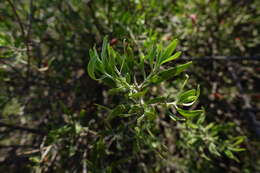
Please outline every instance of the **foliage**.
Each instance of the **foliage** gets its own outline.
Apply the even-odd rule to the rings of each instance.
[[[260,163],[257,137],[259,100],[258,91],[259,86],[258,61],[211,61],[212,56],[258,56],[260,42],[259,1],[255,0],[246,1],[228,0],[196,0],[192,1],[182,0],[170,1],[142,0],[110,1],[100,0],[91,1],[79,0],[64,1],[60,0],[7,0],[0,3],[0,149],[0,170],[11,172],[161,172],[258,172]],[[190,62],[182,64],[180,62],[186,61],[188,55],[194,59],[192,67]],[[205,56],[209,56],[207,61],[196,59]],[[176,38],[181,39],[178,48]],[[104,37],[103,47],[99,46]],[[174,40],[167,46],[168,40]],[[185,70],[188,75],[180,73]],[[175,48],[177,53],[172,54]]]

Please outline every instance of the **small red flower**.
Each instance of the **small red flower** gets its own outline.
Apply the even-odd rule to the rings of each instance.
[[[115,45],[118,41],[116,38],[112,38],[114,39],[110,40],[110,45]]]
[[[240,41],[242,39],[240,37],[236,37],[235,39],[236,41]]]
[[[216,92],[217,93],[213,93],[213,96],[218,99],[223,99],[225,97],[221,94]]]
[[[191,14],[189,17],[192,21],[193,24],[195,24],[197,20],[197,15],[195,14]]]

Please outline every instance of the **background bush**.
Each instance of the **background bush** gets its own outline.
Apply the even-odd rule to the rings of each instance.
[[[245,1],[231,0],[196,0],[192,1],[180,0],[173,1],[139,0],[114,1],[100,0],[91,1],[77,0],[64,1],[38,0],[7,0],[0,3],[0,88],[0,101],[1,159],[0,170],[10,172],[156,172],[260,172],[259,145],[259,97],[257,80],[259,80],[259,45],[260,5],[257,0]],[[108,81],[96,82],[89,77],[87,70],[89,59],[89,51],[95,45],[99,56],[102,48],[102,40],[107,35],[110,46],[122,57],[133,56],[133,68],[128,69],[130,73],[135,73],[137,81],[141,81],[143,72],[150,73],[148,60],[139,71],[135,70],[156,46],[161,45],[163,51],[177,37],[180,41],[176,51],[183,51],[181,58],[163,65],[163,70],[193,60],[193,65],[186,71],[190,78],[183,91],[191,90],[200,84],[200,98],[191,109],[204,107],[206,113],[205,120],[203,114],[196,119],[173,121],[183,116],[172,117],[175,112],[167,107],[148,108],[148,114],[156,111],[156,118],[142,120],[143,125],[135,125],[136,117],[121,118],[117,116],[125,113],[120,105],[133,106],[125,94],[129,91],[119,92],[111,91],[116,85]],[[184,73],[158,85],[151,85],[146,96],[147,100],[160,96],[168,95],[176,97],[180,92],[186,77]],[[234,152],[242,148],[247,150],[240,152]],[[110,115],[117,117],[108,121]],[[241,56],[251,60],[240,60]],[[159,103],[165,103],[161,99]]]

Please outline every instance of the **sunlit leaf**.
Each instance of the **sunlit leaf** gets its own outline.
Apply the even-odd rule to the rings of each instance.
[[[177,111],[183,116],[187,118],[192,117],[198,116],[199,115],[203,113],[203,110],[184,110],[180,108],[177,108]]]
[[[156,75],[152,77],[151,82],[155,83],[159,83],[163,81],[171,79],[171,78],[176,76],[178,75],[186,69],[192,64],[192,62],[188,62],[188,63],[176,66],[177,67],[173,67],[160,72]]]
[[[136,93],[135,93],[128,95],[132,98],[139,98],[143,96],[147,93],[148,90],[147,89]]]
[[[161,65],[170,61],[177,59],[181,54],[181,52],[180,51],[176,53],[172,56],[161,62]]]
[[[176,39],[174,40],[173,40],[165,50],[162,56],[162,61],[163,61],[169,57],[170,55],[171,57],[171,55],[175,49],[178,43],[178,40]],[[161,62],[160,63],[161,65]]]
[[[217,149],[217,147],[214,143],[210,143],[209,146],[209,151],[213,154],[217,156],[221,156]]]
[[[224,152],[226,156],[230,158],[231,159],[235,160],[235,161],[239,162],[238,158],[229,150],[225,150]]]

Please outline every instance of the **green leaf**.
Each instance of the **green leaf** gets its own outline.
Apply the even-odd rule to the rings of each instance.
[[[183,116],[187,118],[192,117],[198,116],[199,115],[203,113],[203,110],[184,110],[180,108],[177,108],[177,111]]]
[[[159,83],[163,81],[167,80],[178,75],[186,69],[193,63],[191,62],[187,62],[189,63],[184,64],[174,67],[170,68],[160,72],[156,75],[155,75],[151,78],[151,82],[154,83]]]
[[[158,68],[160,65],[160,63],[162,60],[163,46],[160,44],[159,43],[156,47],[156,61],[155,68]]]
[[[186,123],[187,127],[194,129],[198,129],[200,127],[196,124],[191,122],[192,121],[187,121]]]
[[[211,159],[207,156],[206,156],[204,152],[203,154],[202,152],[201,157],[209,161],[211,161]]]
[[[225,150],[224,152],[226,156],[230,158],[231,159],[235,160],[235,161],[239,162],[238,158],[229,150]]]
[[[245,141],[245,137],[243,136],[239,136],[235,138],[236,142],[232,144],[232,146],[236,146],[240,144]]]
[[[108,94],[113,95],[117,94],[121,92],[125,92],[126,91],[125,88],[121,87],[119,88],[113,88],[108,90]]]
[[[160,65],[161,65],[168,62],[176,59],[180,56],[182,52],[180,52],[180,51],[176,53],[172,56],[168,58],[163,61],[162,61]]]
[[[180,94],[178,97],[178,102],[183,103],[189,102],[190,101],[194,101],[191,99],[195,96],[196,92],[196,90],[194,89],[190,90],[189,90]],[[192,98],[188,98],[191,97],[192,97]]]
[[[144,90],[133,94],[129,94],[130,97],[133,98],[139,98],[145,95],[148,90],[146,89]]]
[[[134,54],[132,48],[128,46],[126,50],[127,55],[126,58],[126,62],[129,69],[133,69],[134,65]]]
[[[167,98],[162,96],[158,97],[156,97],[151,99],[147,101],[147,104],[150,104],[161,103],[165,102]]]
[[[130,73],[126,73],[125,78],[126,78],[126,82],[129,83],[131,83],[131,74]]]
[[[178,40],[176,39],[174,39],[166,49],[163,54],[162,57],[162,61],[163,61],[172,54],[176,47],[178,43]],[[161,65],[161,62],[160,63]]]
[[[216,145],[214,143],[210,143],[209,146],[209,151],[213,154],[217,156],[221,156],[217,149]]]
[[[228,149],[235,152],[239,152],[246,151],[246,149],[244,148],[238,148],[232,147],[228,147]]]
[[[1,31],[0,33],[0,45],[1,47],[10,46],[11,44],[11,37],[9,35],[5,34],[4,35]]]
[[[207,130],[208,130],[214,127],[215,125],[215,123],[213,122],[211,123],[210,123],[204,128]]]
[[[123,105],[119,105],[115,107],[110,113],[108,117],[108,120],[110,120],[116,117],[121,115],[121,114],[125,113],[126,109],[127,108]]]
[[[198,117],[197,124],[203,124],[205,120],[205,111],[203,107],[203,111],[204,110],[202,114]]]
[[[96,105],[98,109],[108,111],[113,111],[111,109],[105,106],[99,104],[95,104],[95,107]]]
[[[156,117],[156,112],[154,108],[152,107],[148,107],[146,108],[144,113],[146,117],[148,117],[149,120],[154,120]]]
[[[108,58],[109,58],[108,61],[109,68],[113,74],[115,74],[116,68],[115,58],[116,58],[113,50],[112,47],[111,48],[108,44],[107,46]]]
[[[133,105],[128,112],[130,114],[143,114],[144,112],[143,108],[139,105]]]
[[[199,139],[198,137],[193,137],[189,140],[188,140],[187,144],[189,145],[193,145],[200,140]]]
[[[101,58],[104,64],[106,61],[105,59],[107,58],[107,52],[108,38],[106,35],[103,40],[102,49],[101,54]]]
[[[90,55],[91,58],[95,58],[96,60],[96,68],[101,72],[105,72],[104,66],[101,60],[100,59],[96,49],[96,47],[94,47],[92,53],[93,51],[92,55]]]
[[[171,113],[170,112],[169,117],[174,121],[185,121],[185,119],[177,116]]]
[[[194,89],[186,91],[187,92],[181,93],[178,97],[177,105],[178,104],[185,106],[190,106],[195,103],[199,96],[200,92],[200,88],[198,85],[197,90]]]
[[[97,71],[104,72],[104,67],[101,60],[100,60],[97,52],[95,46],[94,48],[89,50],[89,54],[90,58],[87,68],[88,73],[91,78],[95,80],[97,80],[96,75],[95,77],[95,72]]]
[[[141,121],[145,118],[145,114],[141,115],[141,116],[137,118],[137,124],[140,125]]]
[[[150,68],[153,69],[154,64],[154,60],[156,56],[156,46],[154,45],[150,48],[149,52],[145,57],[145,59],[148,59],[149,61]]]
[[[78,134],[84,130],[84,128],[79,124],[81,123],[75,123],[74,126],[75,133]]]
[[[94,55],[92,50],[89,51],[90,57],[90,58],[87,69],[88,71],[89,76],[93,79],[96,80],[97,80],[95,76],[95,72],[94,74],[95,69],[96,61],[95,63],[96,59],[94,56],[96,55]]]
[[[102,47],[101,55],[102,63],[105,68],[105,71],[109,74],[113,76],[114,74],[115,76],[115,60],[113,56],[109,56],[107,55],[108,53],[108,37],[106,37],[108,36],[104,37]]]

